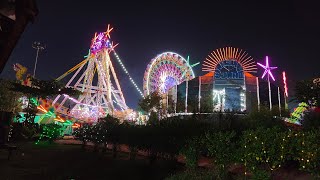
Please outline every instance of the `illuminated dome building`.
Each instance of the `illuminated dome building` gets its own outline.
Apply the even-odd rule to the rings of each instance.
[[[244,51],[240,49],[231,47],[225,47],[213,51],[202,64],[202,70],[208,72],[207,74],[183,82],[170,89],[167,94],[167,105],[168,113],[190,113],[195,112],[208,113],[216,111],[220,111],[224,112],[228,111],[245,112],[258,108],[258,95],[257,91],[259,86],[259,96],[260,104],[268,106],[269,105],[268,92],[268,83],[261,79],[257,78],[257,68],[256,64],[250,56]],[[278,90],[276,86],[271,85],[272,99],[272,105],[278,105]],[[280,90],[281,99],[283,94]],[[284,105],[282,102],[280,106]],[[257,82],[259,83],[257,87]]]

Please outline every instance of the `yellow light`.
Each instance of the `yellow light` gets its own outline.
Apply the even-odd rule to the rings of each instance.
[[[56,118],[53,120],[61,122],[66,122],[62,119],[60,118]]]

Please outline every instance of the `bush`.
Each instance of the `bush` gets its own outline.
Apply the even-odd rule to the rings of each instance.
[[[261,111],[256,111],[250,112],[244,120],[247,125],[248,129],[255,129],[260,127],[263,128],[271,128],[276,126],[284,129],[285,127],[283,120],[274,117],[272,113],[269,109],[265,107],[261,107],[260,110]]]
[[[187,140],[186,145],[181,149],[180,153],[185,156],[186,160],[186,166],[189,168],[196,168],[198,165],[198,161],[202,145],[202,143],[201,138],[196,138],[197,137]]]
[[[312,111],[308,111],[310,112],[306,112],[302,121],[301,122],[302,125],[305,130],[315,129],[314,128],[320,129],[320,112]]]
[[[237,156],[238,161],[243,163],[247,169],[255,175],[257,173],[261,173],[261,171],[272,171],[284,165],[288,152],[287,151],[290,146],[290,141],[286,138],[287,134],[275,126],[274,128],[270,128],[266,129],[262,128],[258,128],[257,130],[249,130],[244,132],[238,145]]]
[[[232,163],[236,163],[241,162],[246,168],[246,172],[250,172],[253,174],[252,178],[256,178],[269,177],[275,169],[282,167],[291,162],[296,162],[302,170],[315,174],[320,171],[320,145],[319,141],[320,137],[320,133],[319,129],[316,130],[294,131],[284,128],[283,123],[278,119],[274,119],[269,111],[265,115],[263,110],[259,112],[254,112],[245,117],[238,116],[231,114],[221,117],[220,122],[215,121],[214,116],[203,116],[199,115],[195,121],[192,117],[172,117],[154,124],[139,126],[125,123],[120,124],[114,119],[110,117],[100,120],[95,126],[85,125],[74,132],[76,136],[85,142],[89,140],[97,144],[103,142],[111,142],[115,148],[115,153],[117,144],[127,144],[132,152],[130,157],[134,158],[135,153],[139,150],[143,150],[149,153],[151,162],[157,157],[168,157],[172,158],[180,153],[186,156],[186,160],[187,172],[176,177],[183,177],[187,173],[195,173],[189,169],[196,169],[199,155],[205,152],[212,157],[217,168],[215,178],[226,178],[228,166]],[[241,129],[236,127],[242,123]],[[224,125],[222,120],[227,120]],[[217,122],[220,124],[217,128]]]
[[[39,139],[37,143],[41,140],[44,139],[46,139],[51,143],[56,139],[62,136],[63,130],[61,125],[55,124],[46,124],[41,126],[42,129]]]
[[[41,131],[42,131],[39,126],[38,124],[29,123],[27,124],[17,123],[13,123],[12,126],[13,129],[12,132],[11,140],[9,141],[14,141],[29,140],[33,140],[40,135]]]
[[[309,130],[311,131],[303,132],[296,132],[290,136],[293,138],[292,145],[291,149],[295,149],[294,154],[293,153],[291,154],[294,160],[296,160],[299,162],[299,166],[301,170],[309,172],[315,175],[319,175],[320,169],[320,145],[319,141],[320,137],[320,131],[318,130]]]
[[[188,180],[188,179],[192,180],[196,179],[201,180],[208,180],[217,179],[216,176],[215,172],[211,170],[192,169],[191,169],[187,169],[187,170],[176,174],[171,176],[165,179],[168,180]]]
[[[262,170],[256,170],[253,175],[251,179],[254,180],[266,180],[271,179],[271,174],[269,172]]]
[[[73,134],[75,137],[76,138],[80,140],[84,143],[89,140],[89,134],[88,134],[91,128],[91,126],[87,124],[82,124],[82,126],[81,127],[74,130]]]
[[[235,148],[235,140],[234,140],[236,133],[232,131],[233,132],[221,132],[207,133],[206,132],[204,141],[209,152],[209,155],[213,158],[214,162],[217,166],[218,173],[220,178],[225,178],[227,174],[226,173],[227,166],[232,162],[234,162],[234,158],[235,158],[234,154]]]

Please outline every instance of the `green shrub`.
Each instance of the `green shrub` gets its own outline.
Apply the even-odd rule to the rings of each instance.
[[[287,134],[275,126],[274,128],[270,128],[266,129],[262,128],[258,128],[257,130],[249,130],[244,132],[239,143],[239,147],[237,151],[237,158],[240,162],[244,163],[245,167],[250,171],[254,173],[260,170],[264,170],[271,171],[284,165],[287,155],[287,151],[290,146],[290,141],[286,138]]]
[[[42,125],[42,129],[39,139],[36,144],[41,140],[43,139],[47,139],[50,143],[52,142],[59,137],[63,136],[62,135],[63,130],[61,125],[55,124],[44,124],[46,125]]]
[[[263,128],[270,128],[275,127],[275,126],[283,128],[281,129],[285,129],[285,128],[283,120],[274,117],[272,112],[267,108],[262,106],[260,109],[260,111],[253,111],[248,114],[245,119],[245,123],[247,124],[248,129],[255,129],[260,127]]]
[[[213,159],[219,173],[219,177],[223,179],[227,174],[226,170],[229,164],[234,161],[235,155],[234,157],[235,145],[235,141],[233,140],[235,137],[236,133],[232,131],[233,132],[213,132],[207,133],[206,132],[204,141],[209,152],[209,154]]]
[[[319,175],[320,169],[320,131],[318,130],[309,130],[311,131],[303,132],[297,132],[293,135],[290,137],[294,138],[293,145],[292,145],[294,149],[296,149],[295,153],[293,156],[295,160],[298,160],[300,169],[311,173],[315,175]]]
[[[253,174],[251,178],[253,180],[266,180],[271,179],[271,174],[268,172],[264,170],[256,170]]]
[[[303,127],[303,129],[308,130],[318,128],[316,129],[320,129],[320,112],[312,111],[308,112],[305,112],[305,114],[302,121],[301,122],[301,123]]]
[[[186,171],[180,172],[171,176],[165,179],[168,180],[209,180],[216,179],[216,175],[215,172],[209,169],[210,170],[193,169],[187,169]]]
[[[185,156],[186,160],[186,166],[189,168],[196,168],[198,165],[198,161],[202,145],[201,138],[197,138],[195,137],[188,140],[187,141],[185,146],[181,149],[180,153]]]

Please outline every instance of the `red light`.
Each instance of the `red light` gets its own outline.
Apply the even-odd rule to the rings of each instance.
[[[286,75],[284,71],[282,72],[283,78],[284,88],[285,96],[288,97],[288,90],[286,80]]]

